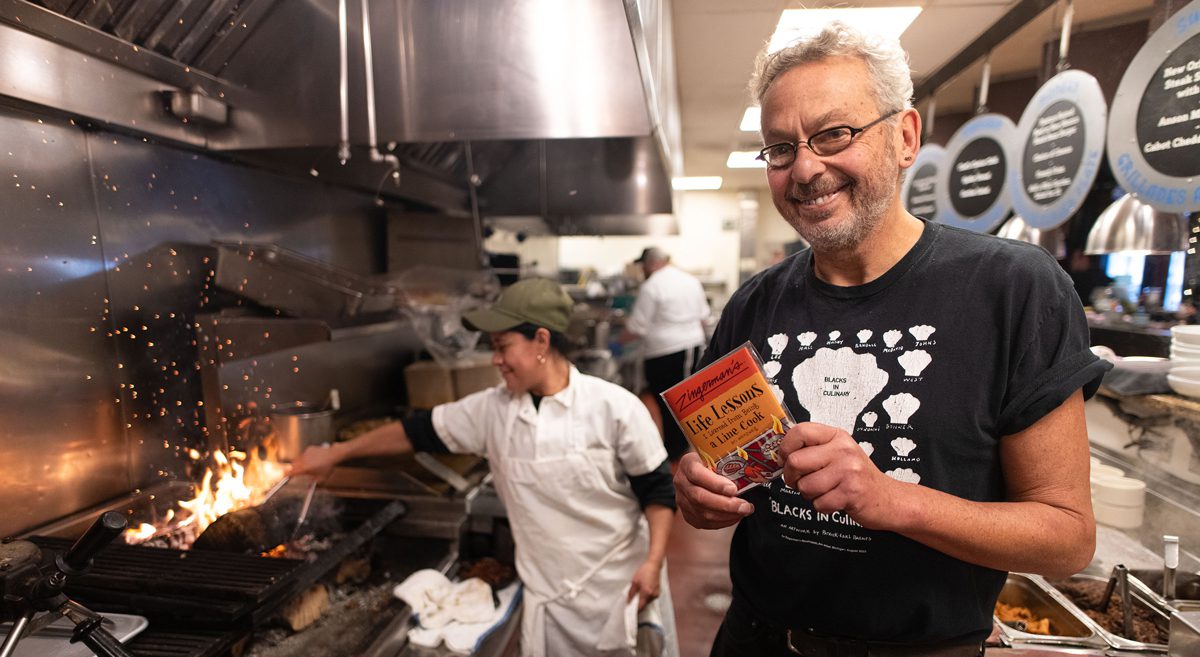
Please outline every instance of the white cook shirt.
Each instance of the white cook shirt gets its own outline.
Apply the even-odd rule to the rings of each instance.
[[[701,284],[696,278],[671,265],[667,265],[652,274],[640,287],[633,309],[626,323],[626,328],[633,333],[642,336],[645,358],[653,358],[678,352],[704,345],[706,336],[701,321],[707,318],[711,312]]]
[[[556,394],[542,399],[540,414],[528,392],[515,397],[502,384],[435,407],[432,412],[432,423],[438,436],[452,453],[474,453],[489,459],[505,456],[531,460],[558,457],[570,452],[576,441],[580,441],[594,461],[602,455],[624,474],[634,476],[646,474],[655,469],[668,457],[653,421],[643,403],[629,391],[608,381],[581,373],[573,366],[570,370],[568,386]],[[504,435],[506,414],[515,410],[521,423],[536,426],[536,431],[515,431],[510,435]]]

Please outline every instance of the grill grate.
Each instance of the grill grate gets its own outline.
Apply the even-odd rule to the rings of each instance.
[[[233,633],[223,630],[188,629],[184,631],[158,630],[150,627],[125,645],[137,657],[216,657],[226,655],[231,647],[245,636],[245,632]]]
[[[128,644],[137,657],[215,657],[228,654],[230,648],[269,618],[280,605],[333,570],[405,511],[402,501],[392,501],[380,508],[374,502],[365,507],[348,503],[341,517],[355,527],[313,562],[224,553],[113,544],[98,553],[88,574],[72,578],[65,591],[69,596],[97,611],[139,614],[150,618],[151,626]],[[55,537],[31,537],[48,558],[69,548],[73,541]]]
[[[221,624],[236,623],[267,602],[290,591],[290,579],[306,564],[302,561],[235,554],[120,545],[108,547],[98,555],[90,572],[71,581],[66,590],[69,595],[104,604],[109,610],[146,615],[170,615],[182,620]],[[32,541],[43,549],[60,553],[71,546],[70,539],[34,537]]]

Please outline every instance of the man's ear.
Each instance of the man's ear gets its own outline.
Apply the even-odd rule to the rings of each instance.
[[[900,113],[900,141],[898,153],[900,167],[906,169],[914,163],[921,145],[922,121],[919,113],[914,107]]]

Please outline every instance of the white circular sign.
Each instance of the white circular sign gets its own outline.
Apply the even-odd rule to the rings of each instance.
[[[906,170],[902,191],[902,199],[905,207],[909,213],[932,221],[937,219],[937,187],[946,166],[946,151],[940,146],[932,144],[922,145],[913,165]]]
[[[1069,70],[1055,76],[1042,86],[1027,106],[1017,127],[1017,139],[1010,144],[1009,160],[1014,164],[1009,170],[1008,183],[1013,209],[1030,227],[1045,230],[1059,226],[1078,210],[1092,186],[1104,154],[1106,104],[1098,81],[1090,74],[1076,70]]]
[[[1121,186],[1140,200],[1160,210],[1172,213],[1200,211],[1200,0],[1190,3],[1155,31],[1136,55],[1123,76],[1113,101],[1108,130],[1108,160],[1116,179]]]
[[[1010,119],[1000,114],[982,114],[971,119],[957,131],[946,146],[947,164],[936,186],[938,222],[983,233],[990,232],[1007,216],[1011,208],[1007,179],[1011,165],[1007,154],[1016,137],[1016,127]]]

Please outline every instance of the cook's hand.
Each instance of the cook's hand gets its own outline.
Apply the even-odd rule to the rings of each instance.
[[[788,430],[779,449],[786,459],[782,475],[786,485],[796,490],[811,503],[816,511],[823,513],[843,511],[864,527],[881,529],[892,516],[888,507],[903,491],[896,487],[903,484],[882,473],[850,435],[842,429],[818,423],[798,423]]]
[[[340,461],[332,447],[327,445],[320,446],[310,446],[297,458],[293,462],[289,474],[293,476],[298,475],[312,475],[319,481],[324,481],[330,476],[334,468]]]
[[[639,612],[650,602],[658,598],[661,592],[661,561],[648,560],[643,562],[634,575],[627,597],[627,601],[632,600],[634,596],[638,596],[638,608]]]
[[[713,472],[704,466],[698,454],[690,452],[680,459],[674,479],[677,505],[688,524],[701,529],[718,529],[732,525],[754,512],[754,505],[736,496],[736,487],[731,481]]]

